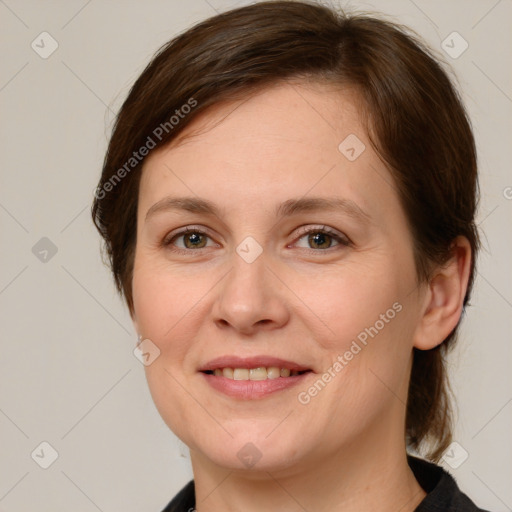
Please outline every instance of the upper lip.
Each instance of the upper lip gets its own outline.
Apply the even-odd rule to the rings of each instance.
[[[265,355],[261,355],[249,357],[243,357],[228,355],[224,355],[211,360],[200,367],[198,371],[205,371],[226,368],[246,368],[271,367],[286,368],[290,370],[300,371],[311,370],[311,368],[292,361]]]

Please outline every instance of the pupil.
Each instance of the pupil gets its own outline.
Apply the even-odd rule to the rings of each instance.
[[[325,241],[327,235],[327,238],[330,236],[323,233],[317,233],[315,234],[310,236],[310,242],[311,240],[314,244],[321,245],[322,245],[326,243]],[[327,244],[328,246],[328,241]]]
[[[199,243],[200,241],[200,235],[196,233],[192,233],[194,234],[189,235],[189,241],[191,241],[191,243],[195,245]]]

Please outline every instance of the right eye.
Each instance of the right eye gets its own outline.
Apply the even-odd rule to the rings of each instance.
[[[174,232],[166,236],[162,242],[162,245],[174,252],[182,253],[189,253],[195,250],[206,248],[206,239],[209,238],[208,234],[202,229],[194,227],[186,227],[185,229],[177,232]],[[183,247],[176,247],[173,241],[180,240],[181,238],[183,242]]]

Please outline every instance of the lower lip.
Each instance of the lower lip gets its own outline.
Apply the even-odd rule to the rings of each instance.
[[[307,372],[299,375],[287,377],[279,377],[275,379],[257,380],[236,380],[201,372],[209,385],[215,389],[231,397],[246,400],[250,400],[262,398],[282,390],[288,389],[304,381],[312,372]]]

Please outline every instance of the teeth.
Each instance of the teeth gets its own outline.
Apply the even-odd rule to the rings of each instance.
[[[237,368],[233,369],[233,376],[234,380],[249,380],[249,370],[247,369],[240,369]]]
[[[277,367],[271,367],[267,368],[267,377],[270,379],[274,379],[280,377],[280,369]]]
[[[250,369],[249,372],[249,380],[266,380],[267,378],[267,369],[264,367],[258,367],[260,368]]]
[[[224,368],[222,369],[218,368],[213,371],[215,376],[223,376],[230,379],[239,380],[258,380],[275,379],[281,377],[286,377],[299,375],[299,372],[295,370],[290,371],[289,369],[276,367],[260,367],[251,369],[243,368]]]

